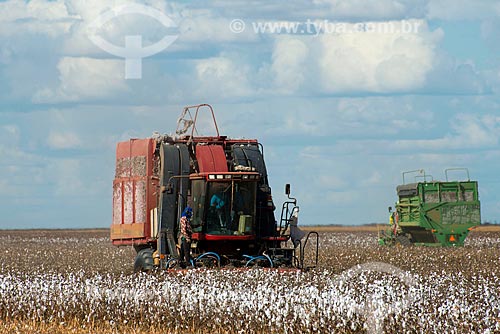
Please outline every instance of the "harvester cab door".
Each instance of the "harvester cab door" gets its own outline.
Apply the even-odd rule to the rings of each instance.
[[[214,179],[209,179],[206,185],[206,195],[201,196],[199,193],[202,187],[193,186],[193,202],[196,200],[200,208],[204,207],[204,213],[198,213],[198,217],[205,222],[203,230],[205,233],[215,235],[255,235],[256,198],[257,178],[256,172],[250,175],[246,174],[242,175],[232,174],[213,175]],[[217,179],[220,175],[223,178]]]

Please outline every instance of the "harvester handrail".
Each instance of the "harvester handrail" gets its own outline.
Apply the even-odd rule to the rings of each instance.
[[[423,169],[416,169],[418,170],[414,170],[402,172],[403,185],[406,184],[405,181],[405,176],[406,174],[415,173],[424,174],[425,177],[425,170]]]
[[[315,262],[315,265],[310,267],[313,268],[317,267],[319,254],[319,236],[318,232],[314,231],[310,231],[307,235],[303,244],[301,242],[300,245],[301,250],[300,257],[300,263],[301,269],[304,269],[305,252],[307,244],[311,235],[314,235],[316,238]]]
[[[448,175],[448,171],[459,171],[457,170],[465,171],[467,175],[467,181],[470,181],[470,176],[468,168],[458,167],[460,168],[451,168],[445,169],[445,173],[446,181],[449,182]]]
[[[284,236],[287,231],[289,226],[292,219],[292,215],[294,211],[294,210],[299,207],[296,205],[297,201],[295,198],[291,198],[290,196],[287,197],[291,200],[283,202],[281,213],[280,222],[278,230],[280,234],[280,236]],[[294,205],[290,211],[290,205]]]
[[[212,106],[208,104],[201,104],[199,105],[187,106],[183,109],[188,110],[192,108],[196,108],[195,116],[194,117],[192,130],[191,134],[191,138],[193,138],[196,125],[197,117],[198,117],[198,113],[201,107],[208,107],[211,113],[214,124],[215,129],[218,137],[220,136],[214,112]]]

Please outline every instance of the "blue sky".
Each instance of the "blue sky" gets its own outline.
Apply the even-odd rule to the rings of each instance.
[[[148,136],[154,131],[173,132],[183,106],[207,102],[214,106],[221,132],[229,136],[259,139],[264,144],[271,184],[279,208],[285,183],[290,183],[301,207],[301,224],[360,224],[387,221],[387,207],[396,201],[395,188],[401,181],[401,171],[423,168],[439,180],[447,167],[469,167],[472,178],[479,181],[483,220],[500,222],[500,1],[483,0],[376,0],[252,1],[158,1],[134,2],[157,9],[176,23],[169,30],[150,17],[136,14],[121,15],[103,25],[98,33],[112,44],[124,46],[125,36],[141,35],[144,46],[152,45],[169,33],[178,36],[174,43],[158,54],[142,59],[142,79],[126,80],[124,59],[107,53],[89,41],[89,25],[101,14],[130,2],[99,0],[0,1],[0,201],[0,228],[31,228],[107,227],[111,221],[111,195],[116,141]],[[357,24],[391,24],[393,32],[361,31],[322,31],[311,33],[272,33],[253,30],[257,23],[305,26],[305,22],[326,22],[351,29]],[[243,32],[233,33],[231,24],[236,18],[245,24]],[[405,23],[419,27],[411,32],[400,31]]]

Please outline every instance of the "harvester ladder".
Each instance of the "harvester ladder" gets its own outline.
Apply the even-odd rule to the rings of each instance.
[[[305,238],[302,237],[296,240],[292,240],[294,258],[296,258],[297,248],[299,251],[297,262],[297,268],[302,269],[308,270],[317,267],[319,254],[319,236],[318,232],[314,231],[309,231],[305,236]],[[280,236],[285,236],[289,238],[287,240],[291,239],[292,236],[290,223],[292,222],[292,216],[295,210],[298,210],[298,206],[296,204],[296,199],[289,197],[289,201],[284,202],[282,207],[279,230]],[[305,258],[306,248],[310,240],[311,239],[315,239],[314,256],[314,264],[310,266],[305,267]],[[290,234],[286,234],[288,230]],[[276,248],[279,245],[275,245]]]
[[[278,231],[281,236],[284,236],[289,227],[290,223],[292,219],[291,216],[295,209],[299,209],[295,202],[297,202],[295,198],[289,198],[290,200],[284,202],[282,207],[280,221],[279,227]],[[292,207],[291,209],[289,208]]]

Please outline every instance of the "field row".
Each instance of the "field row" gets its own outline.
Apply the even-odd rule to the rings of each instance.
[[[0,232],[0,331],[4,333],[96,333],[158,333],[168,331],[172,333],[361,333],[437,333],[500,333],[500,234],[489,232],[473,233],[463,248],[377,247],[375,232],[322,232],[321,238],[320,268],[309,272],[285,271],[261,269],[239,270],[190,270],[186,272],[164,272],[152,274],[132,274],[134,251],[130,248],[111,247],[108,237],[101,231],[67,234],[42,231],[36,234]]]
[[[175,332],[189,332],[204,327],[208,332],[255,333],[265,332],[288,333],[321,332],[354,333],[364,329],[391,328],[403,333],[410,333],[412,328],[421,332],[470,333],[500,332],[500,277],[464,276],[459,273],[452,275],[431,274],[426,277],[405,273],[403,277],[366,269],[344,275],[332,275],[329,270],[306,273],[256,269],[244,271],[212,270],[197,269],[182,273],[169,273],[153,275],[94,275],[91,279],[85,271],[69,274],[13,274],[0,276],[0,318],[4,321],[15,319],[21,322],[33,319],[39,322],[74,323],[89,327],[110,327],[168,328]]]

